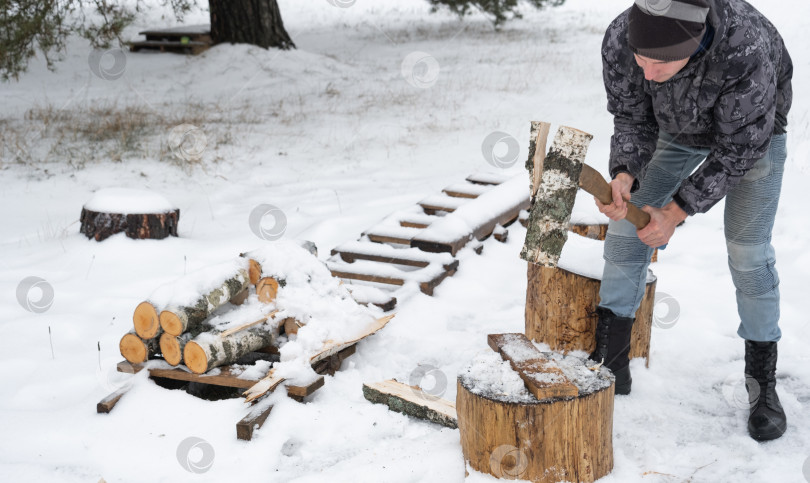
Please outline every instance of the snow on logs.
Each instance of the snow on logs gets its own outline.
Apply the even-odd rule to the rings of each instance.
[[[126,188],[105,188],[97,191],[89,201],[83,206],[80,217],[80,233],[84,234],[90,239],[101,241],[117,233],[124,232],[127,237],[135,239],[162,239],[170,236],[177,236],[177,228],[179,220],[179,210],[164,197],[151,191]]]
[[[489,336],[490,345],[498,351],[479,355],[461,371],[457,381],[456,411],[464,458],[473,469],[499,478],[551,483],[561,481],[593,482],[609,473],[613,468],[612,424],[614,391],[612,374],[606,368],[595,367],[593,362],[575,357],[541,352],[522,334],[497,334]]]
[[[291,380],[308,380],[316,376],[306,355],[315,347],[335,348],[339,341],[349,340],[375,320],[368,308],[358,305],[347,290],[312,253],[313,248],[290,242],[277,242],[228,261],[193,272],[171,283],[161,286],[136,308],[132,318],[136,330],[125,335],[121,342],[121,352],[131,363],[141,363],[154,358],[161,358],[171,365],[183,364],[193,373],[202,374],[214,368],[234,363],[250,352],[272,350],[280,355],[282,361],[273,366],[276,376]]]

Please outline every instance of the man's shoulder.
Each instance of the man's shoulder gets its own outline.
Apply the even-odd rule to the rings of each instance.
[[[629,8],[620,14],[611,22],[606,30],[603,40],[602,49],[602,55],[605,61],[614,64],[625,59],[630,51],[628,46],[627,35],[630,9]]]

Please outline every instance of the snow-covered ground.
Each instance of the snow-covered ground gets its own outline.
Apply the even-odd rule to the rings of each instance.
[[[466,479],[458,432],[401,416],[362,398],[361,383],[428,373],[422,385],[453,401],[457,372],[486,347],[486,333],[522,331],[527,269],[518,256],[525,230],[513,225],[507,244],[487,240],[482,257],[463,251],[460,270],[429,297],[416,293],[398,307],[396,319],[361,345],[307,405],[274,395],[276,407],[252,443],[236,441],[234,425],[247,411],[241,399],[211,402],[157,387],[142,376],[110,415],[96,415],[95,404],[123,381],[113,368],[120,359],[117,341],[131,326],[133,308],[162,283],[270,242],[255,237],[247,220],[255,206],[271,203],[287,215],[286,237],[313,240],[324,259],[332,247],[354,238],[381,218],[479,170],[494,170],[481,154],[482,142],[497,130],[518,141],[521,153],[506,173],[519,174],[527,154],[530,120],[570,125],[595,134],[586,161],[605,172],[612,122],[605,108],[599,52],[603,30],[630,0],[568,0],[562,8],[526,14],[497,33],[479,16],[460,21],[446,12],[431,14],[424,0],[360,1],[345,9],[323,0],[280,0],[284,21],[299,49],[285,52],[224,44],[196,57],[126,53],[117,68],[110,54],[93,66],[87,43],[76,38],[54,74],[37,58],[19,81],[2,84],[0,187],[0,481],[285,481],[452,482]],[[650,369],[633,361],[633,394],[616,399],[614,419],[615,470],[603,482],[803,482],[810,479],[810,319],[805,303],[810,261],[806,187],[810,181],[807,153],[810,148],[810,56],[804,48],[810,4],[802,1],[769,2],[753,1],[781,29],[793,57],[795,102],[789,119],[788,162],[774,236],[781,281],[782,311],[778,388],[790,425],[783,438],[761,445],[748,437],[742,395],[743,343],[736,335],[737,317],[722,233],[722,206],[687,221],[654,266],[658,292],[672,297],[657,310],[672,327],[653,331]],[[96,190],[113,186],[152,189],[181,208],[179,238],[135,242],[119,235],[97,244],[78,233],[78,213]],[[139,154],[116,162],[115,141],[91,143],[38,120],[77,119],[78,124],[106,110],[146,117],[163,131],[135,149]],[[203,160],[201,166],[172,162],[162,153],[171,141],[173,120],[192,123]],[[30,276],[46,280],[27,294],[36,301],[52,287],[54,303],[46,310],[25,311],[17,297],[19,283]],[[167,11],[155,6],[128,33],[165,24]],[[213,457],[209,470],[191,474],[178,462]],[[495,481],[472,470],[466,481]],[[206,22],[204,12],[187,16],[186,23]],[[190,436],[205,440],[187,454]]]

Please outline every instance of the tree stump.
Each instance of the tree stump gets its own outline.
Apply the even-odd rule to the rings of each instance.
[[[548,344],[552,350],[561,351],[581,350],[590,353],[595,349],[595,334],[597,322],[596,308],[599,301],[599,291],[603,266],[601,242],[571,235],[563,252],[559,266],[555,269],[528,262],[528,279],[525,315],[525,334],[530,339]],[[635,321],[632,328],[630,358],[645,357],[645,364],[649,367],[650,342],[656,282],[656,277],[649,271],[641,304],[635,315]],[[567,256],[574,252],[579,260],[576,267],[567,266]]]
[[[110,188],[97,191],[88,203],[83,206],[80,218],[80,232],[90,239],[101,241],[117,233],[124,232],[127,237],[135,239],[162,239],[170,236],[177,236],[177,227],[179,220],[179,210],[160,195],[148,191],[122,188]]]
[[[467,368],[462,370],[457,381],[457,394],[456,405],[461,444],[465,460],[474,470],[500,478],[549,483],[561,481],[592,482],[608,474],[613,468],[612,424],[614,393],[613,377],[607,369],[590,370],[586,367],[593,362],[574,357],[548,353],[542,355],[556,362],[578,389],[577,397],[555,397],[538,399],[521,386],[522,378],[495,353],[479,355]]]

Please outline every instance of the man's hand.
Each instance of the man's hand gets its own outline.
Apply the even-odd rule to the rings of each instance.
[[[660,209],[649,206],[645,206],[641,209],[650,215],[650,223],[644,228],[637,231],[640,240],[647,245],[656,248],[667,244],[672,236],[677,225],[681,222],[686,219],[687,215],[674,201]]]
[[[602,204],[595,196],[594,199],[599,210],[602,213],[612,220],[617,221],[624,219],[627,213],[627,206],[626,201],[631,199],[630,191],[634,182],[634,177],[627,173],[619,173],[610,183],[613,199],[613,203],[606,205]]]

